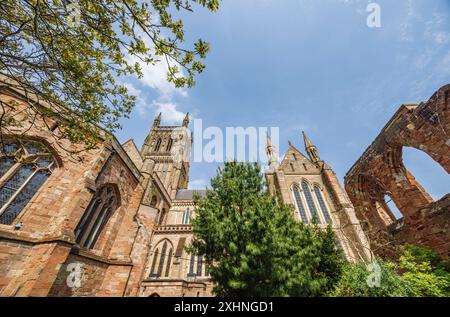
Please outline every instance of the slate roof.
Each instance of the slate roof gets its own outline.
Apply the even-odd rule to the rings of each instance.
[[[194,193],[196,193],[202,197],[205,197],[206,195],[206,190],[197,190],[185,189],[181,189],[177,191],[175,199],[180,200],[192,200],[194,195]]]

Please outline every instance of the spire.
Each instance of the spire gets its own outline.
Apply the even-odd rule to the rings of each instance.
[[[183,122],[182,126],[184,127],[188,127],[189,123],[189,112],[188,112],[185,117],[183,121]]]
[[[308,137],[304,131],[302,131],[305,147],[305,149],[308,149],[310,147],[314,147],[313,143],[312,142]]]
[[[302,131],[305,147],[305,149],[312,163],[318,163],[322,161],[319,156],[317,149],[310,139],[308,137],[304,131]]]
[[[158,127],[160,125],[161,121],[162,112],[161,114],[161,111],[155,119],[153,125],[153,127]]]
[[[266,132],[266,152],[268,159],[269,164],[269,168],[271,171],[275,171],[276,167],[277,169],[279,165],[278,158],[278,154],[274,145],[273,144],[268,132]]]

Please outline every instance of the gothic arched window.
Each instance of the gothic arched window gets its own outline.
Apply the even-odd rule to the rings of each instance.
[[[156,207],[158,202],[157,196],[155,195],[153,195],[151,201],[150,205],[152,206],[150,207]]]
[[[165,241],[160,242],[155,250],[150,271],[150,277],[156,277],[158,278],[163,276],[169,278],[170,274],[171,263],[173,255],[173,249],[172,244],[167,240],[163,240]],[[159,246],[161,246],[161,252],[159,252]]]
[[[190,224],[191,214],[191,210],[190,212],[189,208],[185,211],[184,211],[183,215],[182,224],[186,224],[184,225]]]
[[[57,167],[57,165],[50,151],[40,143],[33,141],[18,140],[4,143],[6,144],[0,145],[0,224],[10,225],[34,196],[51,174]]]
[[[317,209],[312,196],[308,183],[304,180],[303,180],[301,184],[302,188],[312,219],[317,219],[315,220],[319,223],[321,223],[319,216],[317,212]]]
[[[324,218],[327,224],[331,224],[332,223],[328,208],[327,207],[323,198],[323,197],[322,193],[320,189],[317,185],[315,186],[314,187],[314,191],[321,210]]]
[[[170,138],[169,139],[166,149],[167,152],[171,151],[172,146],[173,142],[173,140],[174,139]]]
[[[298,187],[294,185],[292,188],[298,212],[302,222],[308,224],[308,219],[303,203],[301,199],[300,193]]]
[[[75,231],[76,241],[80,246],[85,248],[90,249],[94,246],[102,230],[113,213],[119,206],[119,198],[115,188],[111,185],[105,185],[96,192]]]
[[[159,151],[162,141],[162,140],[163,139],[159,138],[156,143],[154,151],[155,150],[156,152]]]

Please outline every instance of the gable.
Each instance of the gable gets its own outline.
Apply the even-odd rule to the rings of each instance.
[[[288,149],[280,165],[279,169],[284,171],[286,173],[292,174],[314,172],[319,172],[318,168],[315,164],[311,163],[309,159],[302,153],[293,146],[291,145]]]

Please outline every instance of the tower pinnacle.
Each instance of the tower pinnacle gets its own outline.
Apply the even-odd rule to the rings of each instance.
[[[279,165],[278,157],[278,154],[274,145],[273,144],[268,132],[267,131],[266,138],[266,152],[268,159],[269,164],[269,168],[271,171],[275,171],[276,167],[277,169]]]
[[[185,117],[183,121],[183,122],[182,126],[184,127],[188,127],[190,119],[189,116],[189,112],[188,112]]]
[[[322,161],[319,156],[317,149],[310,139],[308,137],[304,131],[302,131],[304,141],[305,149],[312,163],[318,163]]]

